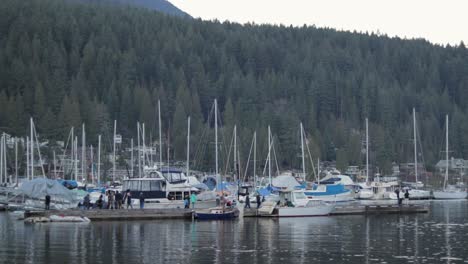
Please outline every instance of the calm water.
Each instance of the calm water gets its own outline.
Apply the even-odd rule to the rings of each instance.
[[[68,224],[64,223],[28,224],[14,220],[6,213],[0,213],[0,263],[242,263],[376,263],[468,263],[468,201],[451,201],[449,202],[432,202],[430,214],[407,215],[318,217],[313,218],[255,219],[242,219],[231,222],[194,222],[179,220],[165,221],[115,222],[97,222],[89,224]]]

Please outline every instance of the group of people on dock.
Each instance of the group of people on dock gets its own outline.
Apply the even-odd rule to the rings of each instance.
[[[397,197],[398,205],[401,205],[403,201],[403,198],[400,198],[400,191],[401,190],[397,189],[396,188],[395,193]],[[409,191],[410,190],[406,189],[404,195],[404,199],[408,201],[409,201],[410,193],[409,195]]]
[[[124,205],[126,204],[126,209],[133,209],[132,199],[133,199],[131,191],[128,189],[125,193],[117,191],[108,190],[103,194],[101,194],[94,204],[91,202],[91,198],[89,193],[83,198],[83,202],[79,204],[79,207],[86,210],[93,209],[111,209],[109,210],[118,209],[124,209]],[[140,193],[139,199],[140,201],[140,209],[144,209],[144,201],[145,199],[143,193]],[[46,207],[47,210],[47,204]]]
[[[186,194],[184,197],[184,207],[185,209],[189,209],[190,207],[190,203],[192,206],[192,208],[195,208],[195,205],[197,200],[197,196],[195,192],[192,192],[190,195],[190,196]]]

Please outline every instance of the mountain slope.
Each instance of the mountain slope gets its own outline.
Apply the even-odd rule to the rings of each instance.
[[[445,113],[450,114],[450,145],[454,157],[468,157],[468,52],[464,46],[452,47],[435,46],[423,40],[407,40],[309,27],[298,28],[209,22],[163,15],[143,9],[70,3],[57,0],[3,0],[0,6],[0,130],[16,135],[26,135],[29,115],[36,119],[38,132],[45,138],[65,139],[71,126],[78,127],[84,122],[90,144],[97,139],[97,134],[112,135],[111,125],[116,118],[119,131],[126,139],[136,138],[135,122],[144,122],[153,139],[158,132],[155,107],[161,99],[164,138],[170,139],[170,159],[185,160],[186,117],[190,114],[195,145],[191,148],[196,167],[210,168],[213,144],[201,144],[200,135],[212,139],[213,118],[209,119],[214,98],[218,99],[223,127],[222,154],[227,157],[232,127],[237,124],[242,158],[247,157],[253,131],[258,133],[258,157],[266,158],[267,126],[272,126],[276,154],[280,168],[298,168],[300,164],[299,122],[304,122],[313,158],[319,157],[323,160],[336,160],[340,169],[349,164],[362,164],[363,121],[368,116],[370,124],[371,164],[384,172],[391,171],[391,163],[412,161],[412,108],[416,106],[420,141],[423,152],[419,155],[426,164],[436,164],[444,143],[443,134]],[[205,148],[207,155],[200,158],[198,148]]]
[[[179,9],[167,0],[68,0],[71,1],[79,1],[84,3],[111,4],[127,5],[130,6],[141,7],[153,10],[172,15],[184,17],[190,17],[190,15],[186,13]]]

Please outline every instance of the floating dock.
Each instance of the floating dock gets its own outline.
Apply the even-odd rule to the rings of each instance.
[[[138,220],[178,219],[192,219],[194,210],[190,209],[121,209],[117,210],[99,209],[86,210],[80,209],[73,209],[69,210],[59,210],[37,211],[25,211],[24,218],[35,217],[49,217],[52,215],[67,216],[88,217],[91,221]],[[330,215],[332,216],[347,215],[366,215],[389,214],[402,214],[425,213],[429,212],[429,205],[421,204],[408,204],[404,205],[378,204],[367,205],[357,204],[338,204]],[[243,208],[241,216],[247,217],[278,217],[273,210],[268,213],[263,210],[257,210],[256,208],[248,209]]]
[[[345,215],[367,215],[390,214],[402,214],[425,213],[429,213],[429,206],[422,204],[392,205],[387,204],[377,205],[375,204],[371,205],[349,204],[345,204],[343,205],[337,205],[330,215],[332,216]],[[255,208],[250,209],[244,209],[243,213],[244,217],[278,217],[274,212],[270,214],[266,213],[262,210],[258,210]]]
[[[24,218],[35,217],[50,217],[51,215],[68,216],[73,216],[86,217],[93,221],[133,220],[146,220],[169,219],[192,219],[193,210],[189,209],[120,209],[116,210],[100,209],[85,210],[81,209],[74,209],[70,210],[58,210],[36,211],[25,211]]]

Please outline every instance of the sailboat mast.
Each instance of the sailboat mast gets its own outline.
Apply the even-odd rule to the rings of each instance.
[[[254,158],[253,165],[254,181],[254,189],[256,189],[257,180],[256,171],[256,151],[257,139],[256,130],[254,133]]]
[[[190,152],[190,122],[191,120],[189,115],[188,119],[187,130],[187,152],[186,169],[186,176],[188,180],[189,174],[189,170]]]
[[[90,152],[91,168],[91,180],[93,185],[95,184],[94,173],[94,160],[93,147],[94,146],[90,145]]]
[[[31,147],[30,152],[31,158],[30,156],[31,170],[31,179],[34,179],[34,147],[33,130],[33,120],[31,116],[30,121],[30,133]]]
[[[235,124],[234,129],[234,160],[234,167],[235,179],[239,180],[238,176],[237,165],[237,134],[237,128]]]
[[[15,182],[17,186],[18,184],[18,138],[15,138]]]
[[[145,135],[145,123],[142,123],[142,144],[143,150],[142,148],[143,158],[143,168],[145,167],[146,163],[146,152]]]
[[[365,123],[366,127],[366,185],[369,181],[369,146],[368,129],[368,118],[365,119],[366,125]]]
[[[101,135],[99,135],[98,138],[98,156],[97,173],[97,181],[99,187],[100,185],[100,171],[101,159],[100,161],[101,157]]]
[[[30,144],[29,140],[29,137],[26,137],[26,156],[27,158],[26,163],[26,167],[27,179],[30,180],[30,167],[29,169],[30,164],[30,160],[29,147],[30,149],[29,144]]]
[[[82,152],[81,163],[82,181],[84,181],[87,177],[86,178],[85,166],[86,160],[85,162],[86,156],[86,152],[85,135],[85,125],[83,122],[82,127]]]
[[[268,157],[268,168],[269,182],[270,186],[272,186],[272,182],[271,169],[271,130],[269,125],[268,127],[268,144],[269,148]]]
[[[54,150],[53,152],[53,162],[54,174],[54,178],[57,179],[56,163],[56,154]]]
[[[444,190],[445,192],[448,180],[449,162],[449,157],[448,150],[449,152],[448,137],[448,128],[449,130],[448,121],[449,123],[448,115],[446,115],[446,168],[445,173],[444,186]]]
[[[115,178],[116,164],[116,143],[115,139],[116,135],[116,128],[117,122],[118,121],[114,120],[114,124],[113,139],[113,179],[112,177],[113,182],[115,182]]]
[[[159,133],[159,158],[160,166],[162,166],[162,135],[161,130],[162,132],[161,121],[161,111],[160,100],[158,100],[158,115]]]
[[[138,177],[141,178],[141,156],[140,139],[140,124],[141,123],[137,122],[137,143],[138,151],[137,149],[138,159]]]
[[[74,180],[77,181],[78,181],[78,161],[77,163],[78,159],[77,143],[78,141],[77,136],[75,136],[74,143],[74,160],[73,158],[74,164]]]
[[[0,140],[0,184],[2,184],[4,180],[3,179],[3,145],[4,133],[2,133]],[[6,183],[6,180],[5,181]]]
[[[217,112],[217,99],[214,100],[215,108],[215,115],[214,113],[215,121],[215,171],[217,179],[217,182],[218,186],[221,186],[221,178],[218,173],[218,131]]]
[[[304,140],[303,125],[301,121],[300,125],[300,129],[301,143],[302,159],[302,163],[303,179],[305,183],[306,177],[305,166],[305,162],[304,145]]]
[[[133,137],[131,140],[131,178],[135,177],[134,176],[134,150]]]
[[[414,144],[414,156],[415,174],[415,181],[416,185],[418,181],[418,173],[417,156],[417,141],[416,124],[416,117],[415,108],[413,108],[413,120]]]

